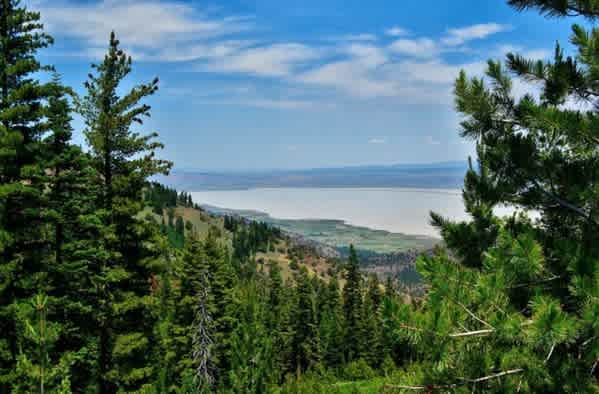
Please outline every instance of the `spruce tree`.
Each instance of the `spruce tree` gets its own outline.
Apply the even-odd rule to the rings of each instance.
[[[364,299],[360,324],[361,328],[360,343],[361,347],[360,352],[365,361],[373,368],[378,368],[382,362],[384,357],[382,322],[380,310],[382,299],[382,293],[378,279],[375,274],[371,274],[368,279],[367,286],[367,290]]]
[[[42,181],[45,169],[42,155],[44,147],[42,137],[49,127],[44,118],[45,109],[50,92],[48,85],[37,81],[37,75],[51,69],[40,64],[36,57],[37,51],[50,45],[53,39],[44,33],[39,14],[29,11],[16,0],[1,0],[0,5],[0,392],[7,392],[14,379],[14,370],[21,345],[18,332],[16,310],[20,303],[25,303],[39,291],[43,291],[47,269],[45,260],[48,252],[48,240],[44,235],[44,223],[41,213],[41,199],[44,188]]]
[[[85,86],[88,93],[79,104],[79,110],[85,119],[86,127],[85,133],[94,165],[99,174],[98,180],[101,186],[97,204],[106,212],[104,224],[111,234],[104,244],[105,252],[112,258],[104,260],[98,269],[96,282],[99,302],[97,314],[99,334],[99,375],[101,392],[138,389],[149,382],[153,372],[149,350],[153,331],[153,321],[150,314],[150,291],[148,282],[152,276],[163,269],[156,262],[156,252],[148,248],[144,242],[152,237],[153,228],[137,216],[143,207],[142,192],[149,176],[169,171],[170,163],[156,158],[156,150],[163,146],[154,140],[156,133],[141,135],[131,129],[136,124],[141,124],[144,118],[150,116],[150,106],[140,102],[157,91],[157,78],[147,84],[138,85],[122,96],[118,93],[121,83],[131,72],[132,59],[119,48],[119,43],[113,32],[110,37],[108,52],[101,63],[92,65],[96,74],[90,74]]]
[[[341,298],[341,294],[337,277],[332,277],[327,285],[320,313],[319,332],[323,361],[327,367],[334,368],[340,367],[344,362],[344,349],[343,312]]]
[[[360,326],[362,319],[362,278],[359,269],[359,261],[354,247],[350,244],[349,257],[346,266],[346,272],[345,276],[346,282],[343,291],[343,304],[345,324],[345,341],[347,361],[353,361],[360,357],[361,330]]]
[[[291,342],[291,358],[290,363],[293,367],[292,371],[299,377],[301,373],[305,371],[316,364],[320,361],[320,350],[318,334],[318,329],[314,304],[314,295],[312,283],[305,267],[301,267],[299,273],[295,276],[296,288],[296,295],[294,301],[294,306],[292,312],[293,336]]]
[[[264,325],[267,313],[265,309],[266,305],[255,281],[242,285],[235,290],[239,293],[236,298],[244,301],[238,312],[238,323],[232,333],[231,344],[231,355],[229,381],[233,392],[240,393],[257,394],[267,392],[268,385],[272,382],[275,371],[273,367],[274,358],[272,344],[272,337]]]
[[[97,174],[92,167],[88,156],[70,142],[72,131],[70,123],[72,108],[70,102],[71,91],[62,85],[59,79],[56,75],[49,87],[52,93],[45,111],[49,132],[44,141],[47,147],[44,153],[46,168],[44,182],[46,186],[42,201],[42,216],[48,224],[48,234],[50,245],[50,254],[47,259],[48,267],[47,287],[48,303],[48,320],[61,323],[59,343],[62,345],[56,349],[55,357],[62,357],[71,352],[73,360],[71,381],[74,387],[92,387],[95,383],[92,371],[96,362],[90,351],[94,346],[94,333],[96,328],[89,316],[96,304],[92,281],[93,265],[101,254],[101,246],[97,240],[98,230],[95,199],[99,191],[96,184]]]

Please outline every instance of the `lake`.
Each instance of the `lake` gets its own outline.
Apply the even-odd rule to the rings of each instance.
[[[209,191],[195,192],[191,193],[195,203],[239,210],[253,210],[266,213],[275,218],[282,219],[335,219],[342,220],[349,224],[398,233],[434,236],[439,237],[438,233],[429,223],[429,212],[432,210],[452,219],[467,219],[462,200],[461,190],[451,189],[376,188],[258,188],[245,190]],[[497,214],[509,214],[514,210],[502,208],[497,210]]]

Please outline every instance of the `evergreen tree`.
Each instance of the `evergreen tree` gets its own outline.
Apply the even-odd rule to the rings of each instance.
[[[40,209],[43,190],[44,163],[42,154],[44,149],[42,137],[49,127],[44,118],[47,101],[51,94],[49,85],[38,82],[35,75],[51,69],[40,64],[36,58],[37,51],[52,44],[52,38],[43,32],[39,14],[29,11],[16,0],[1,0],[0,5],[0,392],[7,392],[15,377],[14,370],[21,345],[18,332],[16,313],[19,304],[24,304],[39,291],[43,291],[47,271],[46,260],[49,244],[44,232],[44,222]]]
[[[382,300],[382,293],[377,276],[373,274],[368,277],[367,289],[362,307],[360,344],[361,344],[360,352],[365,361],[373,368],[378,368],[383,361],[384,355],[382,326],[382,321],[380,312],[380,308]]]
[[[360,326],[362,318],[362,278],[359,269],[359,261],[353,245],[350,245],[349,256],[346,266],[346,282],[343,291],[343,304],[345,324],[345,341],[347,361],[352,361],[357,359],[360,355],[361,331]]]
[[[464,202],[474,220],[467,223],[454,223],[435,215],[432,220],[440,227],[451,254],[439,250],[434,257],[421,257],[417,266],[430,287],[424,308],[407,317],[398,312],[396,317],[402,336],[421,346],[423,364],[415,366],[402,384],[427,390],[460,390],[494,392],[595,392],[599,388],[597,379],[599,302],[596,296],[599,291],[599,195],[596,186],[599,174],[597,123],[597,82],[599,29],[574,25],[571,42],[577,49],[576,57],[567,57],[557,44],[552,62],[530,60],[508,53],[506,65],[489,60],[487,71],[488,82],[480,78],[468,78],[462,71],[455,84],[456,107],[464,116],[460,134],[477,142],[478,167],[471,166],[464,185]],[[514,0],[509,2],[520,9],[537,8],[549,17],[577,14],[593,19],[598,15],[599,5],[593,1]],[[514,97],[509,72],[522,79],[538,83],[542,88],[540,98],[530,94],[520,98]],[[540,218],[534,222],[523,215],[495,218],[492,208],[499,204],[513,205],[523,211],[536,210]],[[564,106],[565,102],[593,105]]]
[[[51,252],[47,259],[48,264],[47,293],[49,298],[47,317],[50,321],[61,322],[59,342],[61,346],[57,348],[54,357],[64,357],[60,353],[71,354],[73,363],[71,381],[74,387],[93,387],[95,383],[92,372],[95,361],[90,351],[94,346],[94,333],[96,329],[89,316],[96,302],[94,298],[91,267],[101,253],[101,246],[97,242],[97,209],[94,199],[99,190],[96,184],[97,174],[90,164],[89,158],[77,147],[70,143],[72,131],[70,124],[72,109],[68,98],[71,94],[70,89],[64,87],[56,75],[49,87],[53,90],[46,109],[46,117],[50,132],[44,141],[47,147],[44,153],[46,166],[44,181],[46,189],[42,199],[42,216],[49,225],[48,230]]]
[[[313,287],[307,271],[305,267],[301,267],[300,272],[295,276],[296,286],[296,292],[294,308],[292,311],[293,337],[291,341],[291,363],[292,369],[298,376],[309,368],[313,366],[320,361],[320,351],[317,322],[315,310]]]
[[[231,335],[237,324],[236,312],[240,301],[235,298],[235,288],[238,280],[226,248],[219,240],[217,232],[213,227],[209,232],[204,242],[204,251],[210,274],[209,278],[211,291],[214,302],[213,318],[215,327],[214,334],[214,360],[216,368],[215,374],[218,381],[222,383],[227,381],[227,372],[230,368],[231,344]]]
[[[112,32],[108,52],[101,63],[93,65],[95,72],[86,83],[87,94],[80,103],[79,109],[85,120],[87,127],[85,133],[95,167],[100,175],[98,179],[102,186],[97,203],[108,213],[103,224],[111,231],[113,239],[108,240],[103,246],[111,258],[104,261],[98,270],[96,279],[99,303],[97,314],[99,334],[99,375],[101,392],[111,392],[117,389],[128,390],[139,388],[148,383],[153,373],[149,349],[153,331],[153,322],[149,313],[150,291],[147,283],[153,275],[162,269],[156,262],[156,253],[145,246],[144,241],[152,237],[152,227],[139,218],[138,214],[143,207],[142,192],[149,176],[169,171],[170,163],[155,158],[155,151],[163,146],[153,140],[158,134],[141,135],[131,129],[134,124],[140,124],[150,113],[150,106],[140,103],[144,98],[155,93],[157,89],[157,78],[148,84],[136,86],[123,96],[118,95],[120,84],[131,71],[131,59],[119,47],[119,42]]]
[[[266,319],[265,305],[260,296],[255,283],[243,284],[238,290],[240,294],[236,297],[244,301],[239,310],[238,323],[232,334],[231,345],[231,363],[229,380],[234,393],[266,393],[268,385],[273,379],[272,375],[276,372],[273,367],[272,338],[263,323]]]
[[[343,316],[343,312],[341,298],[341,294],[337,277],[332,277],[327,285],[321,309],[321,315],[319,325],[319,331],[322,353],[322,357],[325,365],[331,368],[337,368],[344,364],[344,356],[343,351],[344,347]]]

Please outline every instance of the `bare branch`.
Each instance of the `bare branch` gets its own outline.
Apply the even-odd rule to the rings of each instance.
[[[510,375],[517,374],[524,372],[524,368],[518,368],[500,372],[493,374],[477,378],[471,379],[463,378],[461,383],[435,385],[415,386],[405,385],[387,384],[383,387],[415,391],[426,391],[453,388],[458,387],[456,386],[472,383],[480,383]]]
[[[551,347],[550,351],[545,360],[545,363],[547,363],[551,357],[555,348],[556,344],[554,343]]]
[[[556,195],[548,191],[541,186],[538,181],[532,179],[532,182],[538,190],[561,206],[575,213],[596,226],[599,227],[599,223],[594,220],[589,214],[582,209],[562,199]]]
[[[505,371],[490,375],[482,377],[475,379],[466,380],[467,382],[474,383],[478,383],[490,380],[509,375],[521,373],[525,370],[521,368],[517,368],[519,369],[514,369]]]
[[[453,301],[460,306],[472,317],[479,322],[488,327],[492,329],[495,329],[492,325],[476,316],[475,314],[464,305],[461,303],[457,301]]]

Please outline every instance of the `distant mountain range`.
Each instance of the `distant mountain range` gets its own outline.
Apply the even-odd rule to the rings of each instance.
[[[156,179],[162,183],[180,190],[194,191],[217,190],[233,190],[257,188],[308,187],[326,188],[331,187],[339,188],[346,187],[403,187],[426,188],[461,188],[467,167],[467,162],[441,162],[443,163],[382,165],[294,170],[234,171],[209,171],[175,170],[168,176]]]

